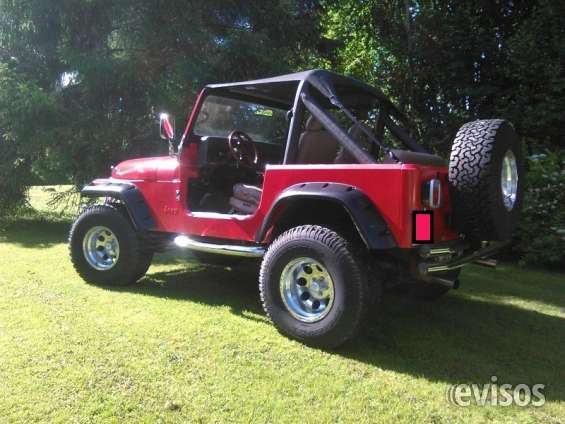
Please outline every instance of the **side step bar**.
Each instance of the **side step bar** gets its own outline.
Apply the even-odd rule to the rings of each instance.
[[[185,235],[179,235],[174,238],[174,243],[179,247],[202,252],[223,255],[244,257],[251,258],[260,258],[265,254],[266,248],[259,246],[252,246],[232,245],[207,243],[194,240]]]

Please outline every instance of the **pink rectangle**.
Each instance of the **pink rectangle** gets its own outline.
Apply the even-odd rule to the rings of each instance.
[[[428,214],[416,214],[415,221],[416,230],[415,233],[416,237],[416,241],[431,241],[431,221],[432,215]]]

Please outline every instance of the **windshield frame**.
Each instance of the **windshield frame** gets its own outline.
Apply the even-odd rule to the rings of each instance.
[[[278,145],[284,145],[286,141],[286,135],[288,131],[288,121],[287,116],[288,112],[288,108],[283,107],[279,104],[275,104],[255,97],[235,95],[231,93],[223,91],[210,91],[202,99],[198,111],[195,116],[193,125],[191,131],[191,135],[199,138],[210,137],[226,137],[232,130],[237,129],[246,132],[252,138],[254,142],[259,143]],[[243,125],[235,126],[226,131],[226,135],[216,134],[198,134],[199,119],[211,97],[220,99],[224,99],[236,102],[242,104],[248,103],[250,105],[261,107],[271,110],[280,115],[277,117],[273,117],[273,119],[281,119],[284,124],[283,129],[283,134],[274,138],[259,137]],[[274,140],[283,140],[278,142]]]

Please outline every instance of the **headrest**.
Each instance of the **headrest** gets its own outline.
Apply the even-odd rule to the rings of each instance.
[[[319,131],[323,130],[323,126],[322,125],[314,116],[310,116],[307,121],[305,127],[305,131]]]

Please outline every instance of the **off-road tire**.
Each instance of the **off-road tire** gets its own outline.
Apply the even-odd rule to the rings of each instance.
[[[305,225],[290,229],[279,236],[270,246],[262,262],[259,280],[260,295],[264,310],[275,326],[282,334],[308,345],[325,349],[336,348],[352,338],[356,335],[366,315],[370,299],[368,283],[368,268],[358,256],[353,254],[354,246],[336,232],[323,227],[312,225]],[[309,257],[321,263],[328,270],[334,285],[334,302],[328,314],[318,322],[307,323],[294,318],[286,307],[282,298],[280,287],[281,274],[285,266],[292,260],[304,256]]]
[[[106,205],[95,205],[86,208],[74,222],[69,235],[69,246],[71,261],[76,271],[87,283],[106,286],[117,286],[133,284],[144,276],[151,263],[153,253],[143,250],[140,237],[124,214],[114,206]],[[120,246],[120,253],[117,263],[109,270],[101,271],[94,268],[87,262],[83,250],[83,241],[88,230],[95,226],[104,226],[111,230],[117,238]]]
[[[510,123],[500,118],[490,120],[477,120],[463,125],[458,132],[452,147],[449,168],[450,195],[452,200],[455,226],[469,238],[475,240],[508,240],[518,223],[523,194],[523,166],[522,153],[518,136]],[[514,207],[509,212],[504,205],[501,187],[501,172],[504,155],[510,149],[516,158],[518,174],[518,186]]]

